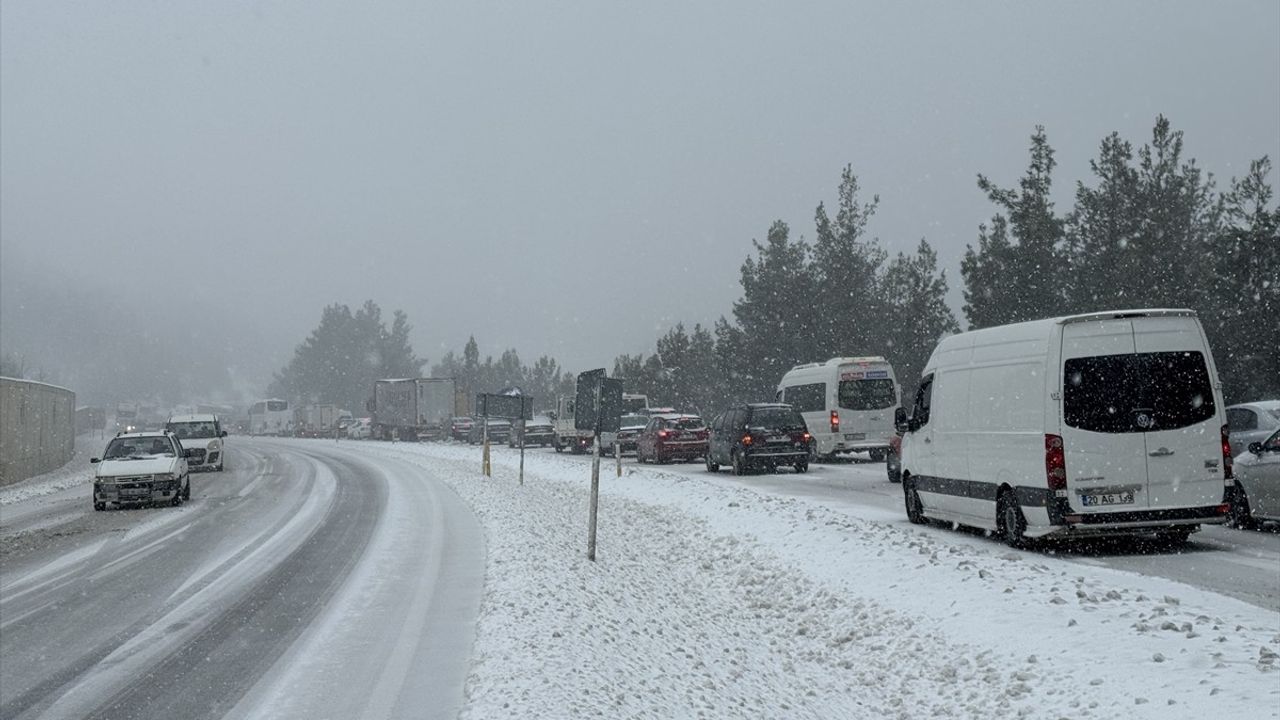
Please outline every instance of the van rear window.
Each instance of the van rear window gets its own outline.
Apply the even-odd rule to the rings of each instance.
[[[813,383],[786,387],[784,391],[784,401],[792,406],[798,412],[805,412],[824,411],[826,407],[826,383]]]
[[[1208,371],[1201,352],[1160,352],[1098,356],[1068,359],[1064,366],[1064,419],[1068,426],[1087,431],[1106,433],[1126,433],[1177,429],[1197,424],[1214,417],[1216,411]]]
[[[896,395],[893,379],[863,379],[861,380],[844,380],[839,383],[838,400],[840,408],[850,410],[876,410],[892,407],[896,402]]]

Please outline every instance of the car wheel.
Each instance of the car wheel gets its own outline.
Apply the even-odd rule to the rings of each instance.
[[[795,471],[798,473],[807,473],[809,466],[807,461],[802,461],[795,464]]]
[[[887,463],[887,478],[890,483],[901,483],[901,469],[892,463]]]
[[[224,471],[224,463],[220,463],[217,467],[216,469],[219,473]]]
[[[106,502],[94,502],[93,507],[95,511],[104,511],[106,508]]]
[[[184,501],[189,501],[191,492],[190,481],[188,477],[185,487],[182,491],[182,496]]]
[[[873,462],[884,462],[888,453],[883,449],[873,449],[869,451],[870,460]]]
[[[997,533],[1006,544],[1014,548],[1021,548],[1027,543],[1024,533],[1026,526],[1026,521],[1013,490],[1006,490],[997,498]]]
[[[1242,530],[1251,530],[1256,528],[1257,522],[1252,516],[1249,501],[1245,489],[1237,481],[1235,491],[1232,495],[1228,519],[1233,526]]]
[[[718,472],[720,465],[712,460],[712,456],[708,453],[705,459],[705,467],[708,472]]]
[[[182,495],[182,491],[178,490],[170,500],[170,505],[174,507],[180,506],[183,502]]]
[[[923,506],[917,490],[912,482],[903,481],[905,509],[908,519],[912,524],[926,524],[926,519],[923,513]]]
[[[554,441],[553,446],[556,453],[562,453],[564,449],[563,445],[558,441]]]
[[[745,463],[739,451],[734,450],[731,456],[731,460],[734,476],[740,476],[744,475],[746,470]]]

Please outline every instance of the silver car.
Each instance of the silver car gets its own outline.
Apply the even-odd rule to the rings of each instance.
[[[1265,440],[1252,443],[1245,451],[1234,459],[1236,489],[1232,499],[1231,519],[1236,526],[1245,529],[1255,527],[1258,522],[1263,520],[1280,521],[1280,430],[1276,430]]]
[[[183,448],[176,436],[168,432],[146,432],[119,435],[111,440],[101,458],[92,458],[90,462],[96,466],[93,490],[93,506],[96,511],[105,510],[109,502],[116,505],[166,503],[177,506],[190,498],[190,483],[187,459],[192,452]]]
[[[1226,408],[1231,453],[1233,457],[1245,452],[1251,443],[1265,441],[1275,430],[1280,429],[1280,400],[1265,400],[1233,405]]]

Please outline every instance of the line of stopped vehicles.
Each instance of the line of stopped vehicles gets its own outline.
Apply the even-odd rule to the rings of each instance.
[[[812,463],[847,455],[885,464],[888,481],[901,484],[906,517],[914,523],[937,521],[988,531],[1017,547],[1036,539],[1152,534],[1166,541],[1183,542],[1202,525],[1228,523],[1244,529],[1280,520],[1280,400],[1225,405],[1213,355],[1196,313],[1183,309],[1142,309],[1076,315],[988,328],[949,336],[939,341],[905,405],[893,366],[881,356],[842,357],[796,366],[784,374],[771,401],[736,405],[710,416],[651,405],[644,395],[626,395],[619,431],[601,435],[601,454],[633,455],[640,464],[701,460],[711,473],[726,467],[736,475],[784,469],[804,474]],[[263,400],[253,405],[244,428],[251,435],[314,435],[362,439],[447,441],[549,447],[559,452],[584,453],[593,449],[594,434],[574,428],[574,397],[564,397],[528,421],[472,417],[465,412],[468,399],[451,378],[377,380],[366,418],[334,410],[332,427],[299,433],[303,418],[283,399]],[[144,456],[114,457],[110,446],[95,484],[95,505],[135,498],[181,502],[190,488],[176,480],[198,456],[201,467],[222,462],[212,442],[186,457],[176,417],[173,429],[146,439],[173,441],[158,457],[172,457],[171,465],[128,474],[160,478],[148,494],[126,484],[108,494],[105,475]],[[191,439],[219,441],[225,434],[214,419]]]

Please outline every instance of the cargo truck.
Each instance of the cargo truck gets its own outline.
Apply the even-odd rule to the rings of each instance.
[[[454,413],[456,398],[456,384],[453,378],[378,379],[374,385],[374,394],[371,408],[373,437],[388,440],[442,439],[448,431],[450,421]]]

